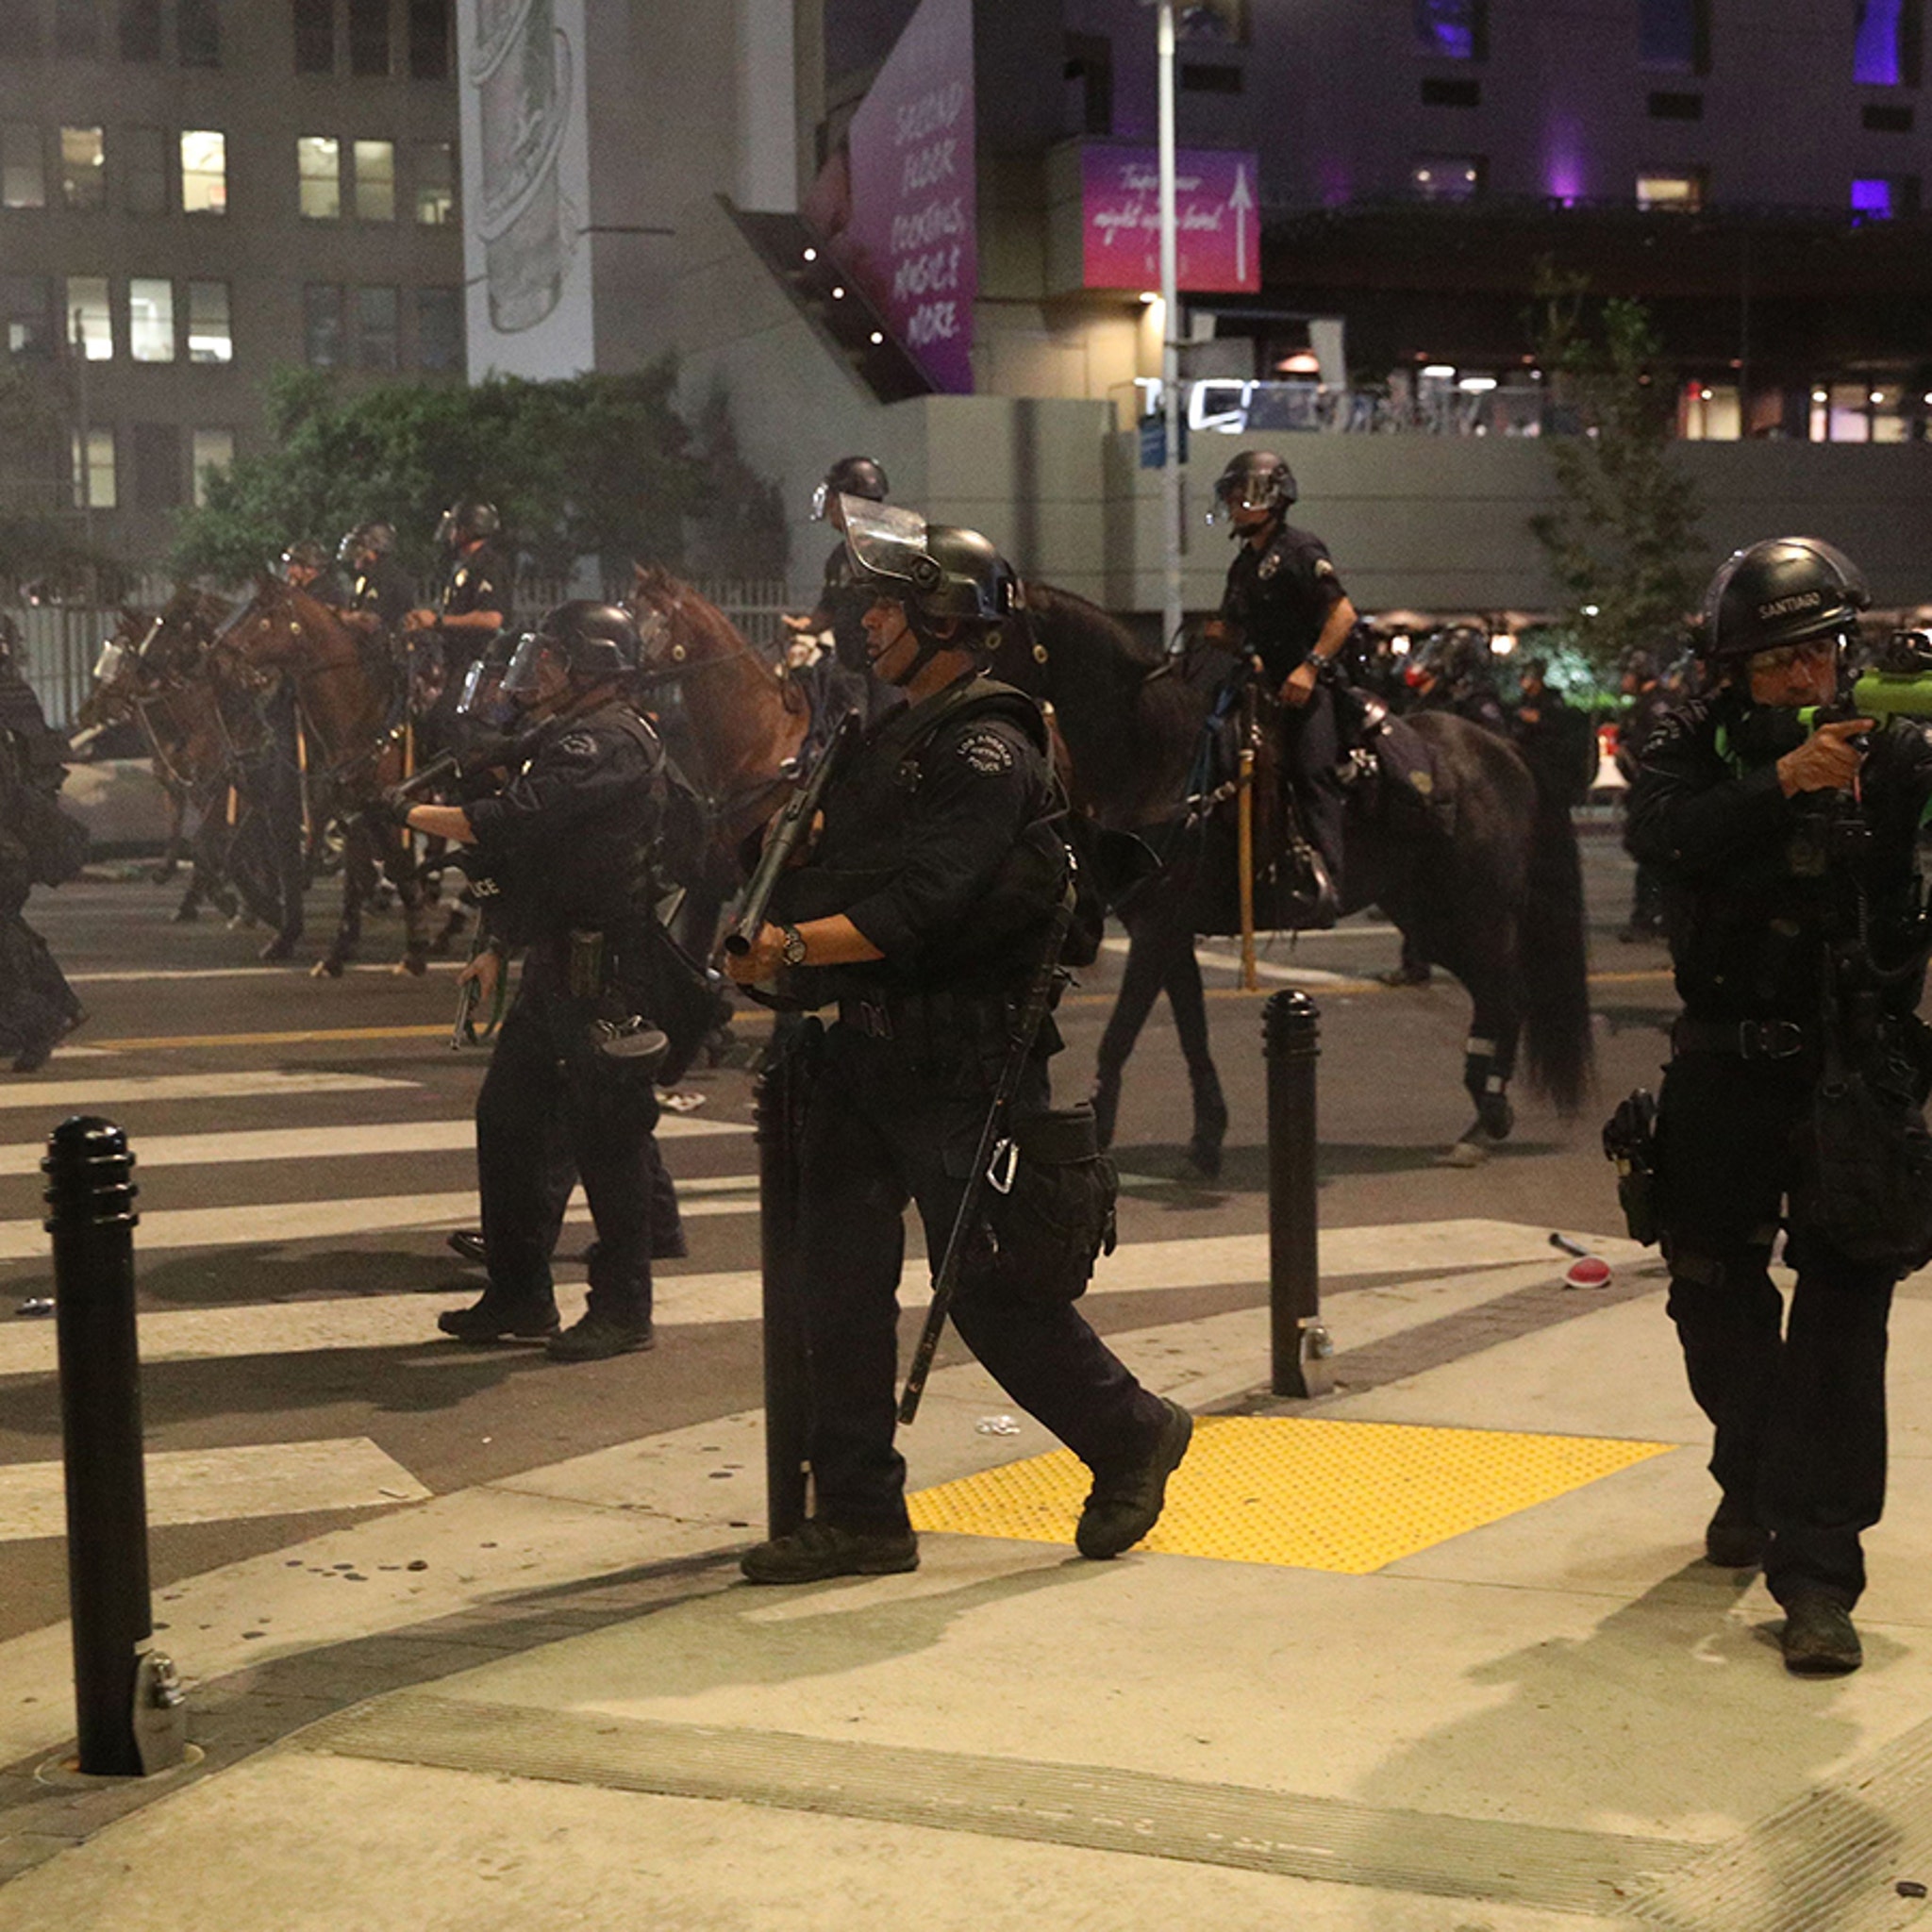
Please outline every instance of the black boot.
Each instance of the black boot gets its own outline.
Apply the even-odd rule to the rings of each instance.
[[[558,1333],[560,1318],[553,1296],[516,1298],[489,1290],[470,1307],[444,1311],[437,1317],[439,1329],[460,1341],[489,1342],[506,1340],[547,1340]]]

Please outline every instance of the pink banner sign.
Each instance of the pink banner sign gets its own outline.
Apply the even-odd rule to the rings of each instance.
[[[1180,150],[1176,156],[1176,225],[1179,289],[1184,291],[1257,291],[1260,289],[1258,177],[1256,154],[1242,151]],[[1084,285],[1090,289],[1157,290],[1160,287],[1160,197],[1158,150],[1089,144],[1082,151]]]
[[[977,278],[973,0],[924,0],[853,118],[849,133],[850,215],[833,251],[883,314],[891,332],[942,391],[970,394],[974,386],[971,353]]]

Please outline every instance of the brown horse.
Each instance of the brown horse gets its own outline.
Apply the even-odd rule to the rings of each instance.
[[[313,972],[319,976],[340,976],[360,939],[363,908],[375,894],[378,870],[394,885],[404,909],[407,938],[401,970],[421,974],[429,950],[424,891],[408,837],[377,824],[369,814],[385,788],[402,779],[406,758],[404,680],[388,655],[366,650],[361,634],[332,609],[285,582],[263,576],[248,605],[228,624],[215,649],[260,691],[272,736],[291,746],[299,730],[307,746],[306,777],[311,816],[317,824],[335,819],[344,844],[342,908],[336,935]]]
[[[78,714],[75,745],[83,747],[94,732],[131,719],[141,726],[172,815],[170,842],[157,879],[171,876],[184,845],[192,855],[191,883],[174,917],[192,922],[205,901],[235,914],[238,894],[251,916],[278,929],[264,957],[284,958],[301,933],[300,878],[291,887],[276,861],[258,781],[267,728],[249,693],[219,673],[209,653],[229,607],[214,594],[183,586],[155,618],[125,608],[102,654],[93,689]],[[197,821],[191,842],[185,833],[191,813]]]

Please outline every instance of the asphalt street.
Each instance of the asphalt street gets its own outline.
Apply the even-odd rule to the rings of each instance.
[[[137,1154],[142,1224],[137,1235],[157,1614],[165,1622],[170,1581],[575,1456],[741,1412],[758,1405],[758,1221],[749,1060],[763,1016],[741,1017],[740,1052],[685,1080],[661,1132],[688,1216],[691,1255],[660,1272],[658,1349],[602,1364],[560,1367],[531,1347],[465,1348],[437,1335],[434,1315],[480,1285],[443,1244],[475,1215],[469,1118],[485,1057],[448,1050],[453,967],[412,979],[388,970],[399,938],[393,917],[371,923],[362,965],[337,982],[308,976],[333,908],[325,887],[310,902],[315,937],[291,967],[258,965],[259,936],[212,920],[173,924],[175,891],[127,869],[36,896],[29,909],[88,1004],[89,1023],[40,1074],[0,1078],[0,1641],[65,1615],[53,1324],[14,1311],[49,1290],[37,1161],[50,1127],[73,1111],[103,1112],[125,1126]],[[1619,1231],[1597,1126],[1617,1095],[1654,1080],[1673,1004],[1661,948],[1616,942],[1630,875],[1613,837],[1586,831],[1600,1097],[1568,1124],[1523,1093],[1513,1142],[1474,1171],[1440,1163],[1471,1112],[1458,1082],[1469,1006],[1454,982],[1393,991],[1371,981],[1396,958],[1396,937],[1371,919],[1265,950],[1261,994],[1240,991],[1231,943],[1203,946],[1217,1055],[1233,1116],[1224,1176],[1212,1190],[1175,1181],[1189,1122],[1188,1086],[1166,1009],[1158,1010],[1128,1074],[1120,1126],[1123,1250],[1261,1234],[1266,1224],[1261,1001],[1284,985],[1306,985],[1321,1006],[1322,1216],[1324,1231],[1478,1219],[1557,1231]],[[1260,1306],[1266,1286],[1206,1268],[1196,1288],[1147,1275],[1130,1295],[1094,1294],[1089,1311],[1104,1333]],[[1121,960],[1110,949],[1063,1006],[1059,1093],[1084,1094]],[[1324,1278],[1339,1344],[1348,1346],[1348,1294],[1391,1279],[1390,1268],[1337,1272]],[[724,1467],[720,1479],[741,1483],[747,1528],[761,1513],[761,1471]],[[564,1234],[566,1257],[589,1237],[579,1208]],[[572,1260],[561,1278],[580,1294],[582,1269]]]

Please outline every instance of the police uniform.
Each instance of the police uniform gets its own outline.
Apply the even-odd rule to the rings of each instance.
[[[487,541],[475,549],[458,552],[451,558],[436,606],[439,618],[445,619],[493,610],[503,614],[507,620],[512,608],[512,571],[504,552]],[[461,670],[484,648],[489,634],[465,627],[454,631],[443,629],[446,673],[451,682],[458,681]]]
[[[1620,723],[1616,762],[1626,782],[1634,782],[1641,768],[1644,751],[1672,708],[1673,695],[1655,678],[1634,694],[1631,704]],[[1630,917],[1623,935],[1632,940],[1656,937],[1662,929],[1662,883],[1655,868],[1640,862],[1635,874]]]
[[[1884,1374],[1888,1309],[1898,1270],[1851,1258],[1811,1224],[1794,1140],[1810,1117],[1824,1043],[1820,974],[1828,946],[1846,938],[1851,894],[1864,897],[1871,954],[1898,975],[1874,989],[1868,1022],[1888,1053],[1918,1062],[1924,959],[1912,856],[1917,824],[1932,788],[1932,740],[1905,722],[1876,731],[1861,777],[1861,807],[1843,793],[1783,792],[1774,762],[1807,735],[1796,712],[1754,706],[1729,687],[1669,713],[1647,742],[1628,802],[1627,848],[1660,876],[1665,922],[1683,1008],[1660,1096],[1657,1158],[1670,1301],[1694,1396],[1715,1427],[1711,1471],[1724,1494],[1719,1522],[1770,1532],[1765,1581],[1782,1605],[1817,1591],[1849,1610],[1865,1585],[1860,1535],[1882,1512],[1886,1457]],[[1781,1218],[1797,1279],[1782,1336],[1780,1297],[1765,1267]],[[1832,834],[1830,823],[1851,810],[1870,828],[1862,851]]]
[[[24,921],[24,908],[34,882],[57,883],[77,868],[84,842],[73,822],[63,820],[54,801],[64,778],[64,741],[47,726],[38,700],[4,648],[0,648],[0,1053],[11,1058],[16,1071],[30,1071],[43,1063],[57,1041],[79,1024],[83,1010],[43,940]]]
[[[841,909],[884,958],[826,970],[840,1003],[808,1101],[801,1157],[801,1272],[813,1380],[809,1449],[818,1516],[854,1532],[906,1532],[905,1464],[894,1444],[898,1302],[906,1202],[917,1204],[934,1263],[943,1254],[1021,1002],[1041,958],[1064,880],[1065,857],[1046,816],[1053,792],[1043,721],[1032,700],[976,677],[925,698],[874,728],[825,797],[824,832],[810,863],[786,879],[793,919]],[[1100,1474],[1144,1462],[1170,1413],[1101,1342],[1063,1293],[998,1286],[977,1262],[967,1265],[952,1310],[959,1333],[1002,1388]],[[1048,1057],[1059,1043],[1046,1021],[1015,1103],[1016,1118],[1045,1108]]]
[[[1307,660],[1345,591],[1325,545],[1311,533],[1281,522],[1264,548],[1241,541],[1227,573],[1220,619],[1245,650],[1260,658],[1270,691],[1278,691],[1289,675]],[[1284,741],[1295,770],[1307,832],[1339,889],[1341,876],[1345,795],[1337,775],[1341,754],[1333,696],[1326,685],[1318,682],[1306,704],[1283,711]]]
[[[373,613],[386,631],[396,632],[415,602],[413,587],[391,555],[377,553],[356,569],[349,589],[347,608],[354,611]],[[472,608],[505,608],[502,605],[491,604]]]
[[[653,1198],[663,1184],[653,1139],[658,1109],[648,1070],[598,1053],[592,1029],[596,1021],[649,1012],[646,928],[653,917],[652,853],[658,817],[660,749],[648,724],[625,706],[613,705],[541,726],[520,745],[521,769],[501,793],[468,806],[478,871],[494,888],[486,900],[491,936],[505,946],[527,948],[519,990],[504,1022],[476,1106],[479,1188],[490,1294],[504,1306],[554,1312],[550,1258],[559,1222],[559,1138],[573,1158],[595,1223],[587,1312],[619,1328],[648,1336],[652,1311]]]

